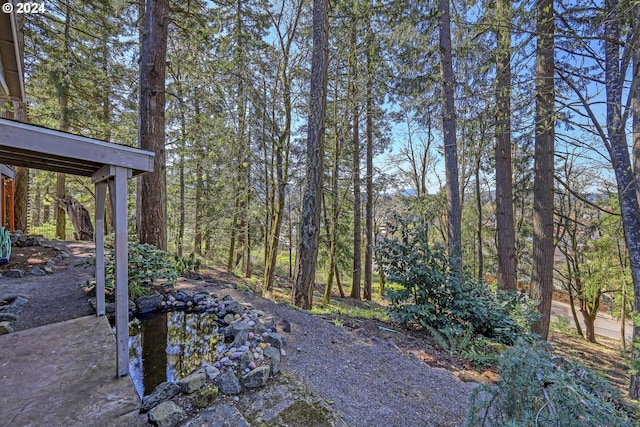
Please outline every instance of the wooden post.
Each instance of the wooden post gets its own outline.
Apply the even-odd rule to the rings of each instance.
[[[9,199],[8,203],[9,221],[9,227],[8,225],[9,232],[13,233],[15,231],[15,227],[14,204],[14,180],[8,180],[8,193]]]
[[[107,184],[104,180],[95,184],[96,204],[95,213],[96,227],[95,232],[96,264],[96,302],[97,315],[101,316],[105,315],[105,272],[104,239],[104,229],[105,207]]]
[[[115,201],[113,208],[114,214],[115,245],[115,276],[116,298],[116,338],[117,360],[117,376],[126,376],[129,372],[128,357],[128,253],[127,216],[127,180],[130,170],[120,167],[112,167],[116,175],[109,180],[109,189]]]
[[[0,180],[0,227],[5,227],[6,225],[6,214],[5,207],[6,203],[5,186],[5,177],[1,175]]]

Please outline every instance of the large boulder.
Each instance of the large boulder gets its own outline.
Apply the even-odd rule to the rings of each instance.
[[[163,382],[155,388],[151,394],[143,398],[142,402],[141,411],[146,412],[163,402],[167,401],[179,393],[180,387],[176,383],[170,382]]]
[[[234,373],[232,369],[225,369],[222,374],[217,377],[214,383],[219,389],[220,392],[226,394],[239,394],[241,391],[241,387],[238,379]]]
[[[175,403],[171,401],[166,401],[151,409],[148,415],[149,421],[153,424],[159,427],[174,427],[179,423],[183,415],[183,409]]]
[[[269,360],[271,371],[274,375],[280,372],[281,360],[281,355],[280,351],[276,348],[271,346],[266,346],[263,351],[264,354]]]
[[[256,388],[265,386],[270,374],[270,370],[269,366],[261,366],[252,370],[248,373],[242,376],[242,383],[245,387],[252,388]]]
[[[163,296],[159,294],[149,295],[140,297],[135,300],[135,304],[140,312],[146,312],[154,310],[161,306],[163,300]]]
[[[263,340],[266,342],[279,349],[286,347],[286,338],[282,335],[281,334],[272,332],[265,336]]]
[[[177,381],[177,383],[183,393],[189,394],[193,393],[201,388],[204,384],[206,380],[207,375],[203,369],[195,372],[188,376]]]

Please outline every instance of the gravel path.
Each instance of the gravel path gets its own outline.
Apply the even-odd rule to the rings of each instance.
[[[375,338],[370,338],[336,326],[332,323],[321,318],[241,291],[226,289],[219,294],[230,294],[234,300],[251,303],[256,307],[274,316],[274,320],[286,319],[291,325],[291,332],[284,334],[288,340],[286,367],[298,379],[312,388],[316,393],[333,402],[333,406],[343,417],[347,424],[354,426],[464,426],[468,397],[473,385],[459,380],[448,371],[431,367],[405,355],[392,345]]]
[[[252,304],[278,321],[288,320],[292,331],[283,333],[288,342],[284,368],[293,376],[325,399],[349,426],[375,427],[460,426],[464,425],[468,397],[473,385],[461,381],[444,369],[434,368],[404,354],[394,345],[379,338],[366,336],[366,332],[340,327],[322,318],[252,294],[225,286],[218,286],[197,282],[199,286],[222,295],[229,294],[234,300]],[[0,278],[0,292],[24,293],[29,296],[29,304],[25,307],[20,320],[13,324],[16,331],[87,315],[94,314],[80,285],[90,277],[90,270],[72,267],[81,259],[92,252],[92,244],[67,242],[55,244],[69,249],[72,256],[55,266],[55,274],[44,277],[27,276],[22,279]]]

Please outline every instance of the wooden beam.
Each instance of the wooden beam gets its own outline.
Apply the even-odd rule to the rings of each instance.
[[[109,179],[115,177],[116,172],[116,167],[109,165],[105,165],[102,167],[93,174],[91,178],[93,183],[96,184],[99,182],[108,180]],[[132,177],[132,171],[129,169],[126,170],[128,180]]]
[[[85,176],[90,176],[102,165],[111,165],[131,169],[134,175],[153,170],[153,159],[155,155],[151,152],[71,134],[46,128],[0,118],[0,151],[20,151],[30,153],[33,157],[32,161],[46,162],[48,158],[54,158],[60,161],[69,160],[80,166],[93,166],[92,171],[81,173]],[[12,163],[21,166],[32,167],[31,165],[18,163],[21,159],[13,159]]]
[[[14,181],[9,179],[8,184],[8,206],[9,220],[8,229],[12,234],[15,230],[15,224],[14,201]]]
[[[13,179],[15,176],[15,172],[10,168],[4,164],[0,164],[0,175],[3,175],[11,179]]]
[[[0,227],[5,227],[6,225],[6,214],[5,209],[6,205],[5,186],[5,178],[4,176],[0,176]]]
[[[117,377],[126,376],[129,372],[128,358],[129,354],[128,341],[128,246],[127,223],[127,172],[125,168],[118,167],[114,169],[115,175],[113,179],[109,179],[109,190],[115,203],[113,207],[114,212],[115,246],[114,244],[115,266],[116,308],[116,340],[117,362]]]

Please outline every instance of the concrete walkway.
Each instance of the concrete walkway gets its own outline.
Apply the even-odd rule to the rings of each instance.
[[[146,425],[145,417],[138,414],[140,402],[130,377],[116,378],[115,339],[107,319],[103,317],[88,316],[16,332],[0,336],[0,424],[13,427],[22,426],[128,426]]]

